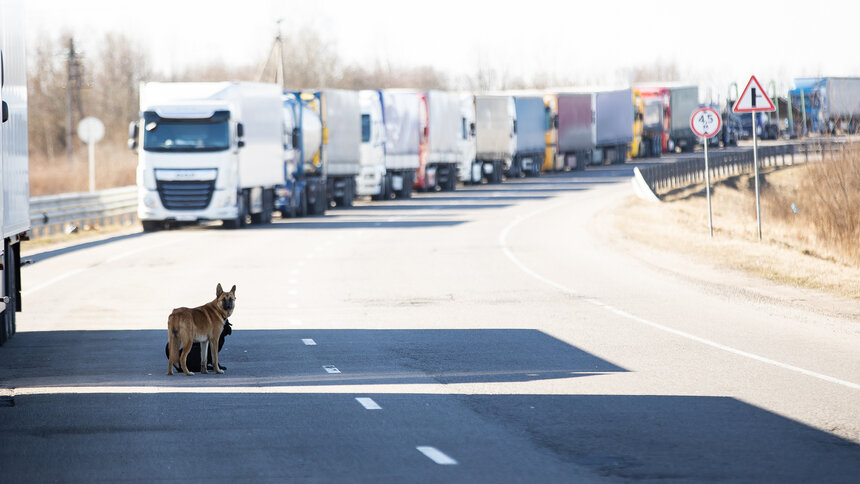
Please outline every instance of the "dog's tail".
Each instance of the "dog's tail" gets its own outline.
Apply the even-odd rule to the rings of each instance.
[[[171,314],[168,319],[168,362],[169,368],[179,364],[179,348],[180,344],[179,337],[179,331],[178,322],[174,325],[174,320],[178,317],[173,314]]]

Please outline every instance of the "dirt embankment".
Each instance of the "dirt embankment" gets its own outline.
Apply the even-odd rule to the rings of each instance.
[[[681,254],[689,259],[712,267],[739,270],[790,287],[816,289],[829,294],[860,301],[860,157],[847,160],[834,160],[791,167],[765,173],[761,177],[762,241],[758,240],[755,206],[754,177],[750,175],[734,177],[712,187],[713,239],[709,237],[707,203],[703,185],[668,194],[662,203],[653,203],[631,197],[614,211],[615,229],[627,239],[667,253]]]

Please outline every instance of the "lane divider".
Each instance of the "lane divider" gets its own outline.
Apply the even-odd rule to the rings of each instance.
[[[564,293],[578,298],[595,306],[622,317],[656,329],[712,347],[726,352],[808,376],[856,390],[860,390],[860,384],[836,378],[741,350],[654,322],[635,315],[594,298],[585,297],[570,288],[545,277],[532,270],[516,257],[507,245],[507,238],[512,229],[524,221],[567,204],[571,202],[561,202],[534,211],[516,218],[505,227],[499,234],[499,243],[504,254],[521,270],[532,277]]]
[[[442,465],[456,465],[459,463],[454,459],[445,454],[436,448],[431,446],[419,446],[415,448],[437,464]]]
[[[381,407],[372,399],[368,397],[358,397],[354,398],[367,410],[381,410]]]

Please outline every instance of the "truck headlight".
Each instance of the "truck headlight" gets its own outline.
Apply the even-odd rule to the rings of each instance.
[[[156,204],[156,202],[155,198],[152,194],[148,194],[144,196],[143,203],[147,208],[155,208]]]

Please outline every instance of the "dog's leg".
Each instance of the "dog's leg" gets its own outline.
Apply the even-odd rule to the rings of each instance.
[[[218,345],[216,340],[212,339],[210,342],[213,364],[213,368],[217,374],[222,374],[225,372],[219,367],[218,356]]]
[[[182,349],[181,353],[179,357],[181,367],[183,371],[186,375],[193,375],[193,372],[188,371],[187,362],[187,357],[191,350],[193,342],[192,338],[188,335],[183,335],[182,342]]]
[[[208,351],[210,344],[208,340],[200,342],[200,371],[203,375],[208,373],[207,365]]]
[[[173,375],[173,365],[177,362],[178,358],[178,333],[176,329],[171,327],[169,317],[169,322],[168,335],[169,339],[168,344],[168,370],[167,375]]]

